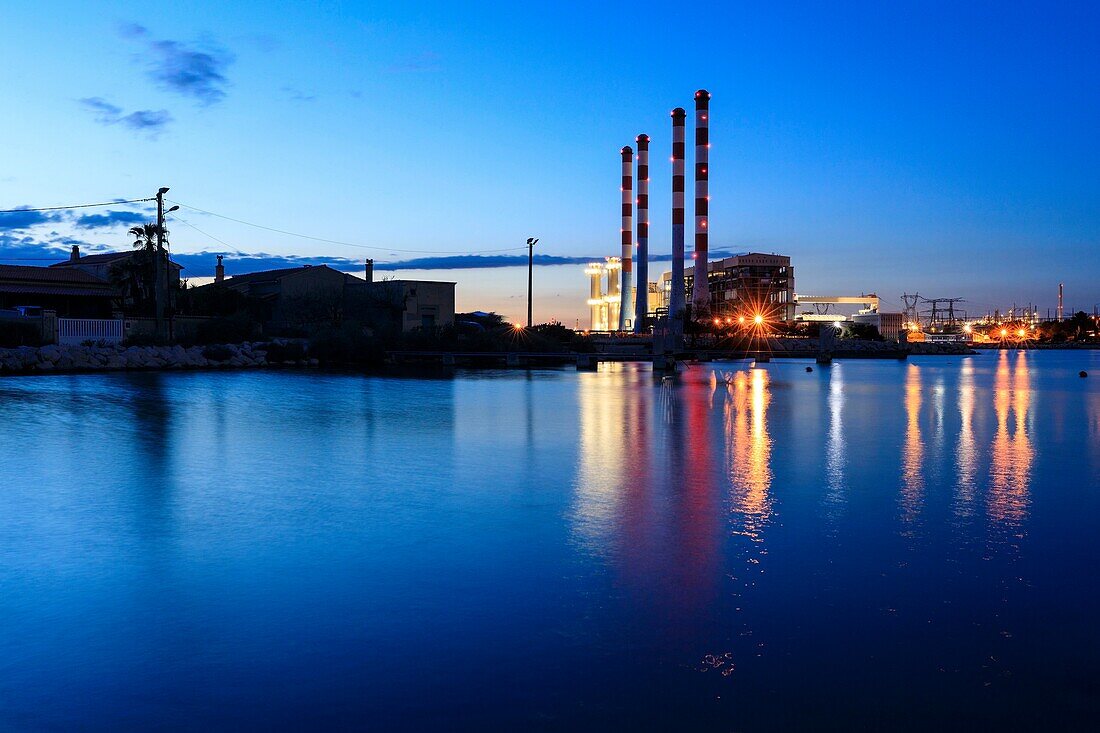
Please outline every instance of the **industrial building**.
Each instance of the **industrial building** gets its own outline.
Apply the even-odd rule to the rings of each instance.
[[[874,326],[882,337],[888,340],[901,341],[902,332],[906,332],[905,319],[904,314],[897,312],[884,312],[866,309],[859,312],[850,317],[851,322]]]
[[[708,263],[708,293],[711,314],[717,317],[738,315],[750,310],[764,315],[770,320],[792,321],[795,314],[794,271],[789,256],[759,253],[744,253]],[[665,272],[661,277],[658,290],[661,294],[662,306],[666,307],[671,301],[672,272]],[[695,267],[686,267],[684,277],[685,295],[693,291]]]
[[[589,296],[587,303],[590,309],[590,321],[589,330],[599,332],[621,330],[632,330],[633,319],[628,319],[624,328],[620,328],[622,295],[620,277],[622,262],[619,257],[607,257],[604,262],[591,262],[583,270],[589,279]],[[644,313],[638,313],[638,318],[648,313],[654,313],[661,304],[657,283],[646,283],[646,308]],[[631,304],[644,302],[638,299],[637,287],[632,285],[628,299]]]

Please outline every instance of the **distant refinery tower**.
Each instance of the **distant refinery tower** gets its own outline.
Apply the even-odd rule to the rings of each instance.
[[[607,304],[604,299],[602,277],[604,268],[602,263],[595,262],[587,265],[584,272],[590,278],[590,294],[587,303],[590,308],[590,331],[601,331],[606,330],[606,320]]]
[[[682,335],[685,304],[684,271],[685,259],[684,237],[685,130],[686,110],[678,107],[672,111],[672,243],[671,290],[669,300],[669,315],[670,327],[675,335]]]
[[[627,145],[621,149],[622,170],[621,213],[622,218],[621,231],[621,300],[618,323],[618,331],[626,331],[631,329],[634,321],[633,310],[633,269],[632,265],[633,249],[633,218],[632,214],[633,200],[633,150]]]
[[[1063,283],[1059,283],[1058,292],[1057,319],[1060,322],[1064,320],[1063,293]]]
[[[634,331],[641,334],[646,328],[646,315],[648,311],[648,230],[649,226],[648,213],[649,157],[649,137],[645,134],[641,134],[636,137],[637,149],[637,278],[634,318]]]
[[[617,257],[607,257],[605,268],[607,275],[607,289],[604,300],[607,304],[607,318],[604,330],[611,331],[617,328],[620,317],[621,302],[620,279],[621,260]]]
[[[709,200],[708,176],[709,160],[709,102],[711,95],[706,89],[700,89],[695,94],[696,129],[695,146],[695,237],[692,302],[694,319],[699,319],[709,317],[710,303],[708,272],[709,241],[708,234]]]

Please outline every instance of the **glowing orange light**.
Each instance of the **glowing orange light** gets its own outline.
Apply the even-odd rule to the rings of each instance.
[[[721,325],[721,319],[719,318],[715,318],[714,321],[714,323],[716,326]]]
[[[1027,333],[1026,329],[1023,328],[1019,329],[1018,334],[1021,337],[1025,337]]]
[[[1001,337],[1007,337],[1008,333],[1007,329],[1002,328],[1000,332]]]
[[[764,317],[760,314],[756,314],[753,319],[753,321],[756,325],[760,325],[764,323]]]
[[[745,318],[744,316],[740,316],[738,319],[739,324],[742,324],[742,326],[745,322]]]

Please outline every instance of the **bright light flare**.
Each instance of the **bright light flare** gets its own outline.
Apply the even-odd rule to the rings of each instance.
[[[753,323],[758,326],[763,324],[765,320],[763,314],[756,314],[753,318]]]

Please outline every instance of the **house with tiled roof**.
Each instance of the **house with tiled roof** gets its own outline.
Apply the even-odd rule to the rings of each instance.
[[[59,317],[76,318],[109,318],[118,306],[122,294],[108,282],[82,270],[34,266],[0,265],[0,311],[29,308],[55,311]]]
[[[106,282],[113,282],[112,271],[117,271],[137,255],[138,250],[121,251],[82,255],[78,245],[72,245],[69,259],[50,266],[52,268],[70,270],[74,269],[86,272]],[[168,276],[169,291],[173,291],[179,287],[181,274],[183,267],[169,259]]]

